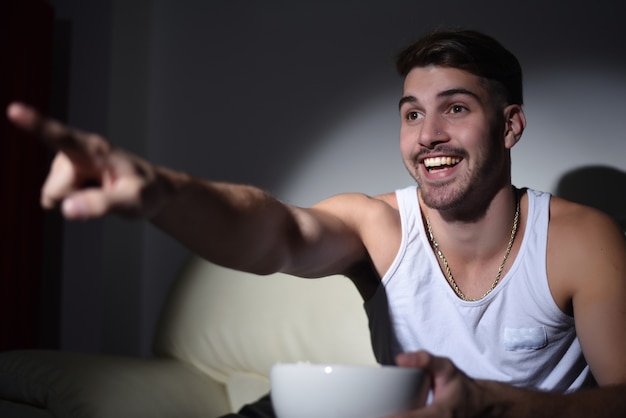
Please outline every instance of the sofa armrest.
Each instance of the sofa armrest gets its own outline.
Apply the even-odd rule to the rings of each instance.
[[[51,412],[53,416],[60,418],[121,418],[200,417],[204,418],[217,417],[230,412],[229,400],[224,386],[177,360],[162,358],[138,358],[92,355],[52,351],[14,351],[0,354],[0,399],[13,404],[21,404]]]

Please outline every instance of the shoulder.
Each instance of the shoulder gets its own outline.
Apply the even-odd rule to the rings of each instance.
[[[623,282],[619,284],[620,289],[626,281],[626,239],[615,221],[601,211],[552,196],[550,204],[550,218],[548,232],[548,274],[558,299],[571,301],[576,294],[594,289],[599,291],[603,288],[609,288],[615,285],[614,281]]]
[[[348,223],[353,224],[358,227],[361,222],[369,219],[374,216],[384,215],[381,220],[384,220],[386,214],[392,218],[397,212],[397,201],[394,192],[374,196],[360,193],[345,193],[336,195],[321,201],[314,205],[311,209],[328,213],[336,216]]]
[[[551,197],[550,205],[549,240],[552,244],[571,249],[578,248],[582,250],[589,250],[599,247],[604,247],[610,244],[617,244],[625,239],[616,222],[604,213],[596,209],[555,197]]]
[[[358,233],[367,248],[373,235],[382,233],[384,237],[384,231],[391,227],[400,225],[400,219],[394,192],[375,196],[358,193],[350,193],[335,195],[316,204],[310,209],[331,215],[337,218],[349,228]]]
[[[318,203],[311,209],[328,213],[336,217],[351,230],[358,235],[366,250],[377,272],[382,276],[391,264],[399,248],[401,240],[401,223],[397,205],[396,196],[394,192],[373,196],[357,193],[340,194],[329,198]]]

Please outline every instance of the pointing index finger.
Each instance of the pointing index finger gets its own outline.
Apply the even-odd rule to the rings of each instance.
[[[58,121],[42,116],[37,110],[29,106],[19,103],[12,103],[7,110],[7,116],[13,123],[24,131],[32,135],[39,137],[49,145],[58,148],[63,148],[68,146],[70,142],[76,142],[71,139],[72,136],[69,129]]]
[[[24,131],[32,135],[40,138],[43,142],[52,147],[65,153],[71,160],[75,161],[84,160],[85,154],[101,154],[105,147],[108,151],[108,144],[103,140],[96,140],[89,135],[83,134],[69,127],[54,119],[43,116],[35,109],[21,103],[12,103],[7,109],[7,117],[17,126]]]

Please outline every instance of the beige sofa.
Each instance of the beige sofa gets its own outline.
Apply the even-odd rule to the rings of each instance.
[[[341,276],[310,280],[280,274],[257,276],[222,268],[194,257],[187,264],[176,281],[163,312],[154,343],[154,357],[135,358],[46,351],[14,351],[0,354],[0,417],[43,417],[102,418],[217,417],[237,410],[244,404],[255,400],[269,391],[269,370],[276,362],[294,362],[376,364],[370,344],[367,321],[359,294],[349,280]]]

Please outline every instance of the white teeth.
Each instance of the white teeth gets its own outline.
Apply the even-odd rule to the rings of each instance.
[[[428,168],[438,167],[445,166],[451,166],[459,163],[462,159],[455,157],[433,157],[431,158],[426,158],[424,161],[424,165]]]

